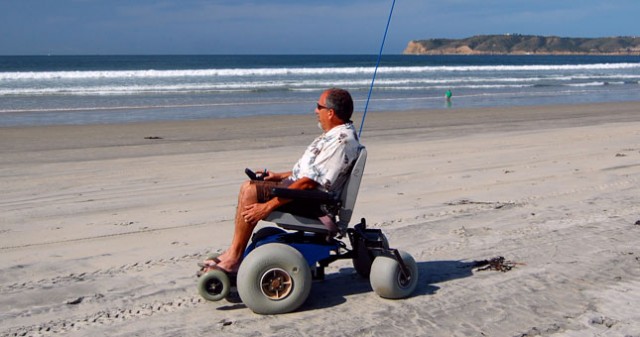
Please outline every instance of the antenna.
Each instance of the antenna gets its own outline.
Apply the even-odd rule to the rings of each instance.
[[[392,16],[393,11],[395,4],[395,0],[393,0],[388,18],[380,49],[375,69],[373,75],[364,111],[359,131],[358,136],[360,139],[364,124],[364,123],[368,108],[369,103],[373,88],[374,84],[381,58],[386,38]]]

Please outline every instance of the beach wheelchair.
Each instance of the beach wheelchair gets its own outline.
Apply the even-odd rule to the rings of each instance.
[[[197,288],[201,296],[207,300],[216,301],[227,298],[234,287],[245,305],[257,314],[279,314],[293,311],[303,304],[309,295],[313,281],[324,279],[325,269],[330,263],[342,259],[351,259],[356,272],[363,277],[368,278],[374,291],[383,298],[395,299],[408,297],[417,286],[418,272],[416,262],[408,252],[390,248],[387,239],[380,229],[368,229],[364,218],[352,228],[348,227],[353,211],[365,165],[367,153],[363,146],[340,196],[318,191],[300,191],[276,187],[273,194],[285,198],[317,203],[335,211],[335,216],[323,219],[313,218],[277,211],[270,214],[264,221],[275,223],[279,227],[264,227],[254,233],[247,247],[237,275],[228,275],[220,270],[212,270],[199,277]],[[345,235],[349,238],[350,248],[341,240]]]

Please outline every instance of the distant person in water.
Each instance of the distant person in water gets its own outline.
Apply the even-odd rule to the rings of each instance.
[[[447,107],[451,107],[452,103],[451,101],[452,97],[452,93],[451,90],[447,90],[445,93],[446,108]]]

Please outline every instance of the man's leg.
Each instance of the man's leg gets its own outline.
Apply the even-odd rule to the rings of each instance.
[[[230,247],[222,254],[217,258],[221,261],[216,265],[225,271],[236,272],[241,262],[243,254],[256,224],[248,224],[241,215],[242,210],[244,210],[246,206],[258,202],[256,185],[251,183],[250,181],[246,181],[241,187],[238,197],[238,203],[236,211],[234,235]]]

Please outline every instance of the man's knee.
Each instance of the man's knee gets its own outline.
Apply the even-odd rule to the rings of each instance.
[[[251,183],[251,181],[246,181],[241,185],[240,192],[240,198],[244,203],[248,202],[253,203],[257,202],[257,190],[256,185]]]
[[[246,190],[250,188],[251,188],[252,184],[253,185],[250,180],[246,180],[241,184],[240,189],[241,192]]]

